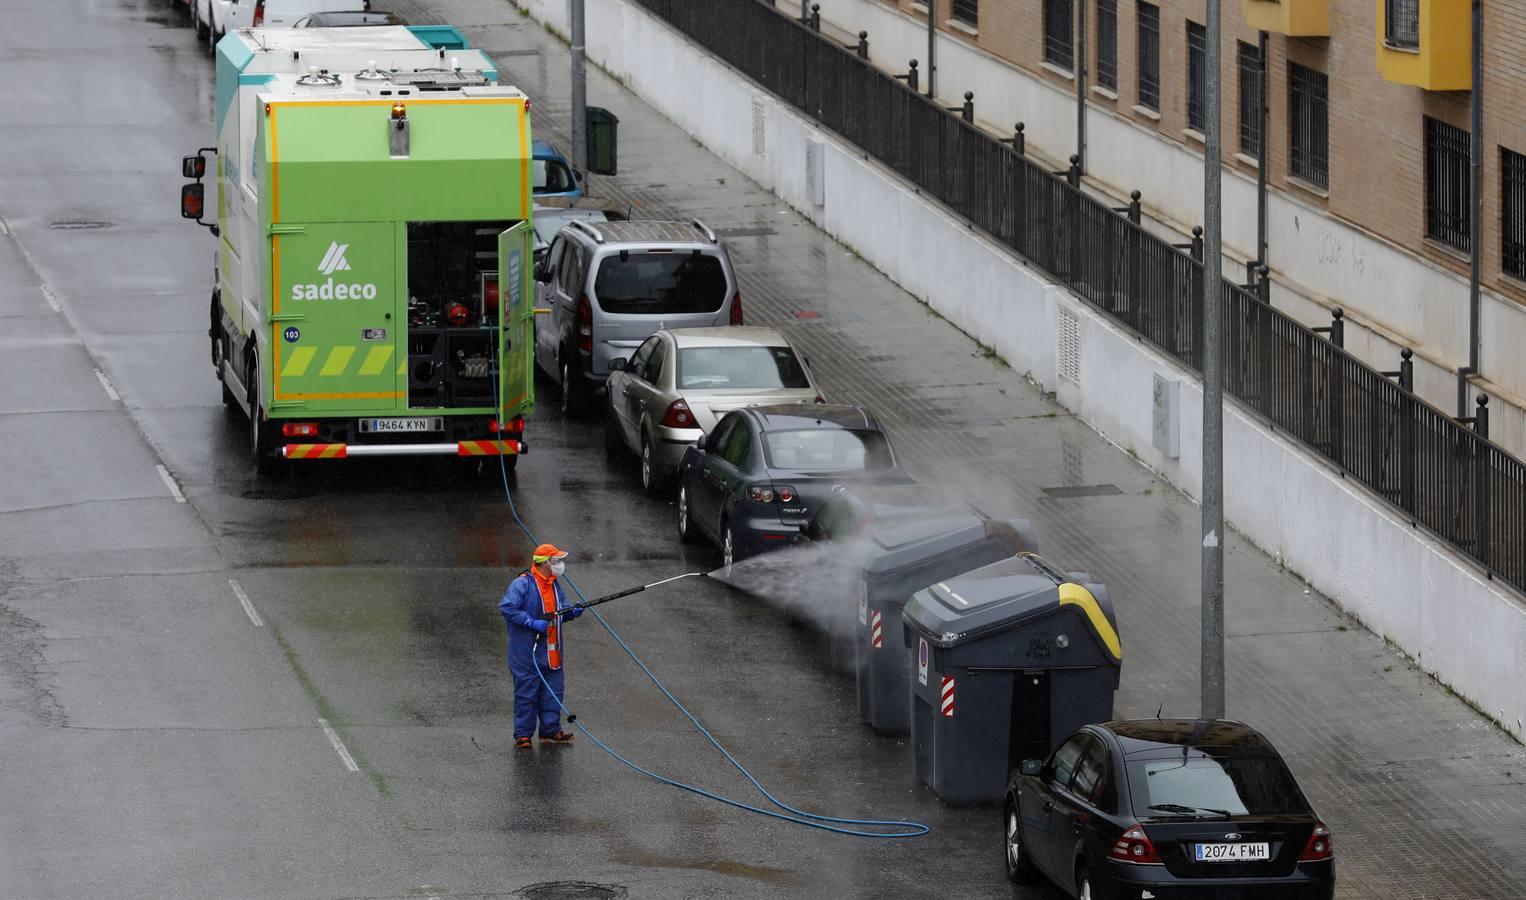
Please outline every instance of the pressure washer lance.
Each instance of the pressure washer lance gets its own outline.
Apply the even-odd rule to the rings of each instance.
[[[549,620],[571,609],[582,610],[641,592],[651,588],[686,578],[699,576],[704,577],[709,573],[703,572],[691,572],[617,592],[580,603],[549,613],[544,612],[539,615],[542,620]]]

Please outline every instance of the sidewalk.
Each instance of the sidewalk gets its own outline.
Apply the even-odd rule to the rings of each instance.
[[[701,218],[728,242],[740,276],[748,322],[781,327],[801,346],[832,399],[870,405],[891,430],[897,447],[921,480],[1032,518],[1045,556],[1068,568],[1087,568],[1110,586],[1117,606],[1126,658],[1117,706],[1119,716],[1192,715],[1198,710],[1199,514],[1196,506],[1064,410],[880,274],[721,161],[598,70],[590,69],[588,101],[620,116],[620,178],[591,178],[593,193],[639,204],[638,217]],[[1342,898],[1526,897],[1526,751],[1256,549],[1232,535],[1227,543],[1228,709],[1268,734],[1293,766],[1311,800],[1335,832]],[[503,77],[534,97],[537,134],[567,147],[568,59],[566,47],[500,0],[440,0],[394,4],[413,21],[449,20],[500,61]],[[993,889],[1003,879],[994,850],[990,865]]]

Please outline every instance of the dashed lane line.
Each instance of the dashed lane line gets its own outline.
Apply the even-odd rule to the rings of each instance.
[[[242,606],[248,617],[255,626],[260,627],[264,626],[263,620],[255,609],[248,595],[236,580],[229,579],[228,583]]]
[[[112,402],[120,402],[121,398],[103,371],[99,369],[95,369],[95,374],[103,389]]]
[[[159,475],[167,487],[177,503],[187,503],[186,498],[180,487],[167,469],[163,464],[155,464]]]
[[[358,773],[359,767],[345,746],[342,740],[326,719],[320,717],[318,721],[336,752],[340,757],[347,770]]]

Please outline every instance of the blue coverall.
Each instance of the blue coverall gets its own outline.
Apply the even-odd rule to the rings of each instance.
[[[513,580],[498,606],[508,628],[507,662],[514,680],[514,737],[530,737],[535,731],[538,717],[541,736],[554,736],[561,731],[559,700],[565,696],[563,670],[551,668],[546,641],[535,625],[542,624],[543,600],[534,576],[527,571]],[[565,609],[568,605],[559,584],[552,582],[557,609]],[[562,624],[581,615],[582,609],[566,609],[561,618]],[[562,633],[560,652],[565,660],[565,635]],[[546,683],[536,669],[537,661]]]

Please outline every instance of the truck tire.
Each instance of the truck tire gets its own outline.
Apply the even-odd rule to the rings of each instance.
[[[271,432],[269,425],[261,420],[259,367],[255,364],[249,367],[249,393],[250,455],[257,475],[272,475],[278,468],[279,461],[275,454]]]

